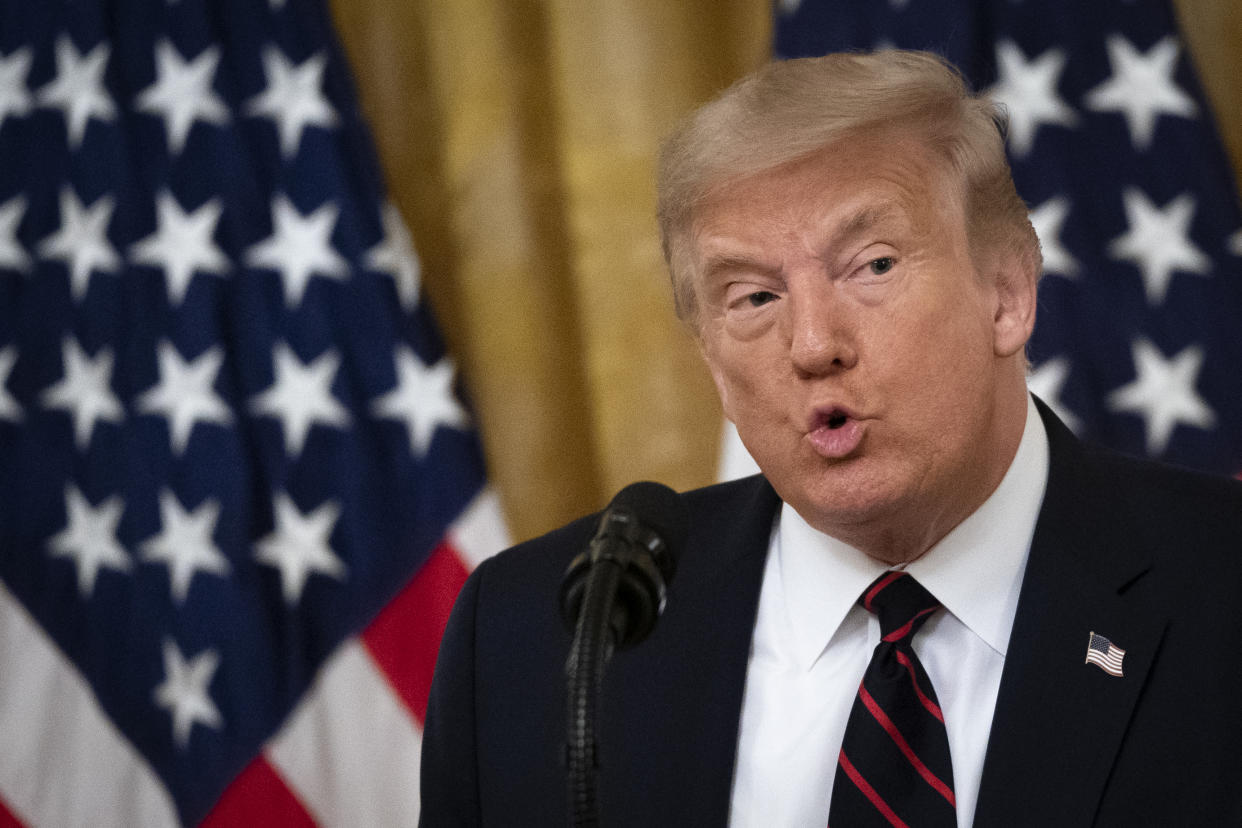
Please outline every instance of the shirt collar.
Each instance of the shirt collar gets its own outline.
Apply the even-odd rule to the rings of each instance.
[[[987,500],[922,557],[905,567],[950,612],[1000,655],[1006,654],[1026,561],[1048,477],[1049,451],[1046,430],[1029,394],[1026,421],[1019,447],[1001,483]],[[856,549],[811,527],[787,504],[783,504],[772,539],[792,628],[794,652],[799,663],[809,670],[841,626],[862,590],[889,567]]]

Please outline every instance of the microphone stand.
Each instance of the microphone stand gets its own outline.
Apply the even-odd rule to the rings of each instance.
[[[587,583],[571,651],[566,665],[568,682],[568,735],[567,751],[571,820],[574,828],[599,828],[599,814],[596,792],[598,767],[596,732],[598,701],[604,670],[613,653],[615,644],[612,626],[608,622],[613,609],[622,566],[613,559],[596,560]]]
[[[599,700],[605,667],[615,651],[633,646],[648,637],[664,607],[667,581],[675,569],[674,555],[685,542],[688,515],[678,496],[668,488],[652,483],[634,483],[618,494],[604,514],[589,547],[571,562],[562,583],[561,614],[575,633],[566,663],[568,719],[566,753],[571,824],[576,828],[598,828],[600,821],[596,785],[600,767],[597,744]],[[644,509],[658,533],[638,513]]]

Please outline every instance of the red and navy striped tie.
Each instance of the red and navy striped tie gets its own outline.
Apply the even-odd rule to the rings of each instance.
[[[944,719],[930,681],[911,646],[914,635],[941,604],[905,572],[886,572],[863,593],[859,604],[879,617],[882,637],[867,668],[849,717],[836,772],[828,822],[832,828],[865,828],[869,826],[956,826],[951,759]]]

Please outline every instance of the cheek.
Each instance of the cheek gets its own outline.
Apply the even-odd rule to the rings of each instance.
[[[992,366],[991,328],[973,296],[959,295],[916,313],[896,314],[870,329],[878,335],[869,337],[871,364],[876,369],[869,377],[876,385],[884,385],[884,398],[922,420],[927,429],[951,428],[951,420],[971,419],[980,387],[990,381]]]
[[[779,364],[770,357],[763,349],[754,347],[753,343],[726,342],[723,346],[715,348],[711,356],[705,356],[726,416],[736,423],[739,418],[745,420],[749,414],[771,408],[780,395],[780,378],[784,376]]]

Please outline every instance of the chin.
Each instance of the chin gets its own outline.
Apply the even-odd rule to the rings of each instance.
[[[900,509],[893,500],[885,499],[851,497],[828,500],[813,500],[808,502],[804,510],[799,510],[808,523],[823,532],[851,543],[852,530],[859,530],[890,522],[889,517]]]
[[[898,484],[898,476],[890,470],[885,474],[878,474],[861,461],[834,463],[826,469],[821,469],[810,479],[796,479],[784,481],[786,485],[776,486],[778,493],[814,527],[828,534],[836,535],[843,529],[865,526],[891,517],[900,512],[905,501],[904,488]]]

